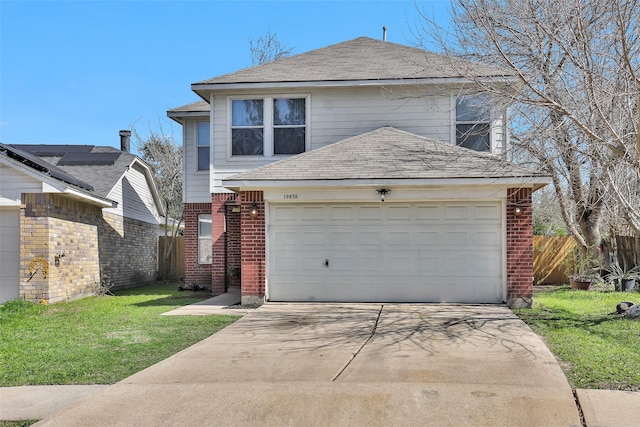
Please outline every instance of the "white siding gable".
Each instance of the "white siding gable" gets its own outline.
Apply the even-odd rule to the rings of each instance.
[[[155,224],[159,223],[160,219],[153,195],[145,174],[143,167],[135,162],[123,175],[122,177],[109,193],[108,198],[117,202],[118,206],[115,208],[104,209],[108,212],[145,222]]]
[[[56,191],[44,182],[33,177],[11,166],[0,163],[0,206],[20,206],[22,193],[37,193],[47,191]]]

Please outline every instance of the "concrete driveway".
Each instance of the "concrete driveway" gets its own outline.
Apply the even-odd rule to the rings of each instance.
[[[497,305],[389,304],[271,304],[266,305],[205,340],[41,421],[38,426],[224,426],[343,425],[392,426],[581,426],[571,390],[557,362],[537,336],[505,307]]]

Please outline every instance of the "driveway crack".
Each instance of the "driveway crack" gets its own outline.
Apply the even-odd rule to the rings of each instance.
[[[336,381],[352,362],[367,344],[371,340],[375,334],[384,306],[385,305],[381,305],[376,319],[369,336],[358,349],[355,353],[353,353],[350,359],[346,363],[332,379],[332,382]]]

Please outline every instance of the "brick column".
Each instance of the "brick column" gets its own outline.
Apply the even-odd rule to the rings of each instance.
[[[532,304],[533,286],[533,246],[532,209],[532,190],[528,188],[512,188],[507,191],[506,221],[507,265],[507,305],[512,308],[530,308]],[[520,213],[516,215],[516,207],[520,207]]]
[[[250,304],[263,303],[265,294],[265,262],[266,256],[265,252],[266,248],[265,243],[265,207],[263,199],[263,193],[259,191],[242,192],[241,207],[241,292],[243,304]],[[255,218],[251,217],[251,210],[254,203],[258,209],[258,214]]]
[[[212,254],[211,277],[212,294],[216,295],[224,293],[226,289],[226,275],[227,263],[226,242],[227,220],[226,216],[227,202],[235,202],[236,194],[232,193],[214,193],[212,197],[211,211],[212,217],[212,241],[213,249]]]

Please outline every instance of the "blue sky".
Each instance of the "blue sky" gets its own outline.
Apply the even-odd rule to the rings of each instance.
[[[420,1],[223,1],[213,0],[191,1],[22,1],[0,0],[0,142],[19,144],[87,144],[119,146],[118,130],[135,126],[143,135],[161,125],[166,133],[173,133],[177,142],[181,142],[181,127],[166,117],[166,110],[199,100],[189,87],[192,83],[250,66],[249,36],[256,38],[270,30],[296,54],[362,36],[381,38],[383,25],[388,28],[387,41],[410,44],[415,40],[411,28],[421,23],[415,5],[443,21],[448,19],[448,0]]]

